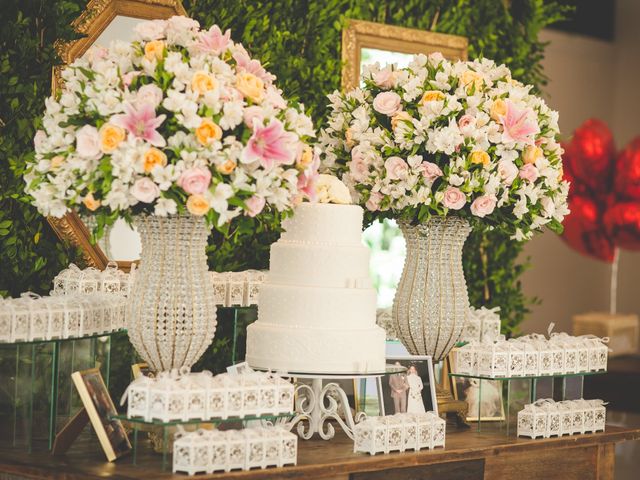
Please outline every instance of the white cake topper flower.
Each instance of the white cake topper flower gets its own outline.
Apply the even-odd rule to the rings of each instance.
[[[353,203],[351,197],[349,190],[345,184],[335,176],[326,174],[319,174],[315,187],[316,189],[317,203],[349,204]]]

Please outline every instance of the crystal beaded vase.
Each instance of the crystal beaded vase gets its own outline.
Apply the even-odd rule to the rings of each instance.
[[[424,224],[414,225],[403,222],[398,222],[406,240],[407,252],[403,272],[395,295],[392,312],[392,322],[400,339],[412,355],[431,355],[434,361],[440,361],[445,357],[458,340],[465,324],[469,308],[467,289],[462,266],[462,247],[471,230],[467,221],[457,217],[433,217]]]
[[[186,367],[190,368],[203,354],[212,341],[216,326],[216,306],[214,302],[213,287],[209,280],[206,252],[207,239],[210,230],[203,218],[187,215],[179,215],[163,217],[145,215],[136,217],[135,222],[141,238],[142,247],[141,262],[130,294],[127,315],[127,328],[131,343],[153,371],[164,371]]]

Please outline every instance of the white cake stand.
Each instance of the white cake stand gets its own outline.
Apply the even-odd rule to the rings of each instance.
[[[377,378],[387,375],[406,371],[406,366],[387,366],[385,372],[348,374],[312,373],[278,373],[282,376],[296,379],[295,394],[295,416],[291,419],[283,419],[275,422],[280,426],[288,430],[295,428],[298,435],[305,440],[311,439],[317,433],[323,440],[331,440],[335,435],[335,428],[329,420],[335,420],[345,433],[353,440],[354,436],[353,432],[356,422],[365,416],[364,412],[359,412],[354,419],[345,391],[334,380],[348,380],[370,378]],[[299,380],[311,380],[311,385],[299,382]]]

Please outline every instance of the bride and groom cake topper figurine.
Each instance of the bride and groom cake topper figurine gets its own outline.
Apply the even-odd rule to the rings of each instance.
[[[394,404],[394,413],[425,413],[425,408],[422,396],[423,383],[414,365],[410,365],[406,373],[398,373],[389,376],[389,385]],[[400,362],[395,362],[395,366],[401,366]]]

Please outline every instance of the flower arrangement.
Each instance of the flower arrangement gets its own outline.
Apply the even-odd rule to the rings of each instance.
[[[288,104],[274,84],[275,78],[239,44],[232,42],[229,29],[224,33],[216,26],[202,31],[195,20],[176,16],[169,19],[143,22],[136,26],[134,42],[113,42],[109,48],[94,48],[63,71],[64,84],[60,97],[47,99],[42,129],[35,136],[35,159],[29,163],[25,177],[27,193],[33,197],[35,206],[45,215],[60,217],[71,209],[96,214],[99,226],[140,213],[162,216],[187,213],[205,217],[209,224],[221,228],[240,215],[255,217],[265,210],[287,213],[305,196],[312,196],[320,158],[308,143],[315,135],[312,122],[300,106]]]
[[[376,217],[393,217],[422,223],[432,216],[458,215],[467,219],[475,226],[499,228],[518,240],[530,238],[535,230],[545,225],[558,232],[562,230],[561,222],[568,212],[567,203],[568,183],[562,180],[562,149],[558,142],[558,115],[526,86],[512,79],[508,68],[485,59],[452,63],[437,53],[427,56],[417,54],[407,68],[374,64],[364,68],[363,86],[344,94],[336,92],[328,96],[331,102],[328,126],[321,132],[320,143],[325,151],[321,170],[337,173],[349,187],[356,202],[362,205]]]

